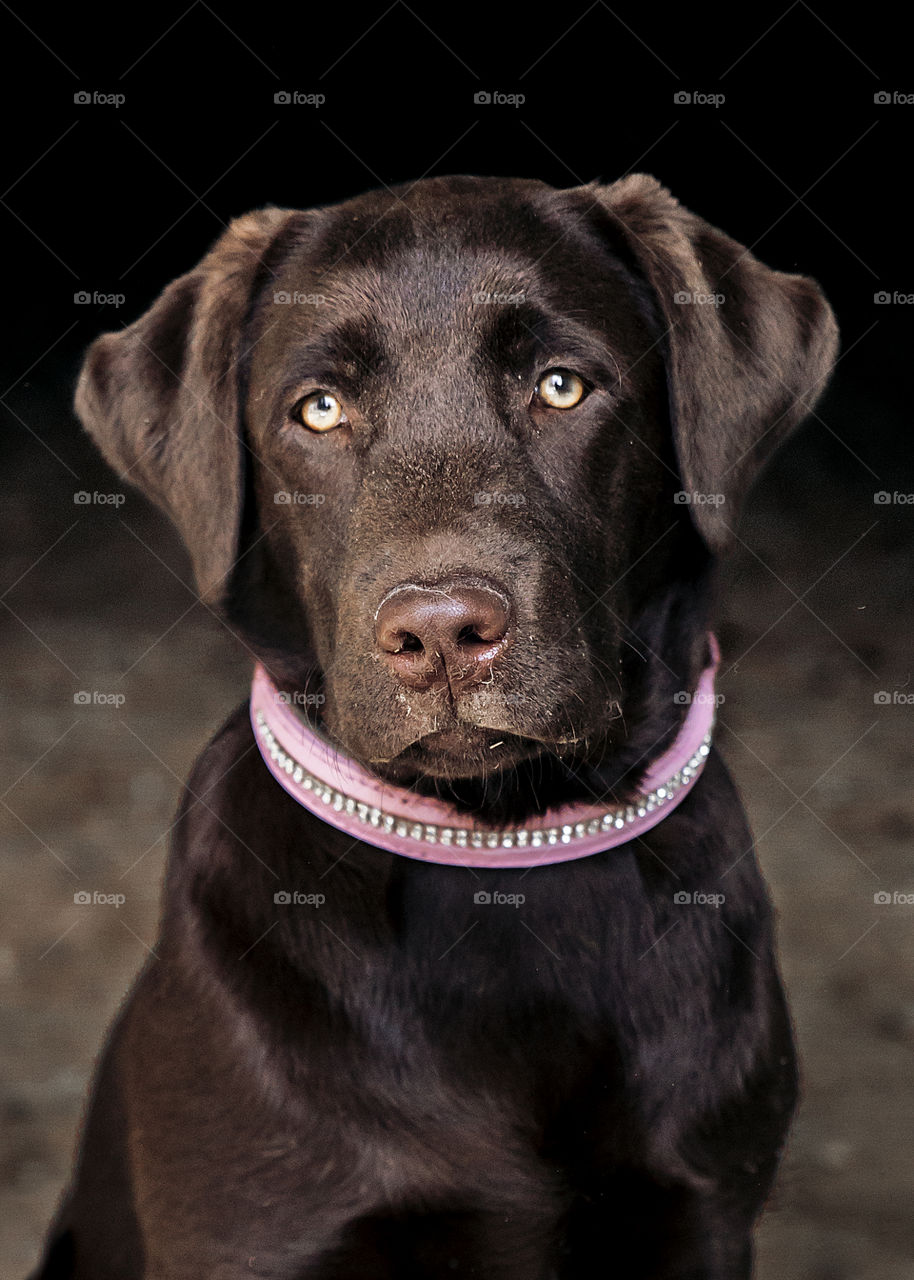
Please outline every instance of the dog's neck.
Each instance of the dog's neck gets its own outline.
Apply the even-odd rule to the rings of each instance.
[[[469,818],[457,803],[384,781],[341,752],[278,689],[262,665],[256,667],[251,694],[251,717],[257,743],[266,765],[280,784],[305,808],[352,837],[388,851],[424,861],[479,867],[526,867],[575,859],[626,843],[658,824],[688,793],[701,772],[710,749],[715,707],[714,682],[719,655],[714,637],[708,637],[712,659],[702,672],[676,736],[655,758],[643,762],[623,796],[609,800],[596,791],[585,799],[550,805],[539,821],[490,827]]]

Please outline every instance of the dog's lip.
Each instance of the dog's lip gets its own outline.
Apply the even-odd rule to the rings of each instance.
[[[319,716],[305,715],[310,727],[338,751],[351,752],[369,768],[387,766],[400,767],[434,760],[441,764],[466,762],[469,755],[478,762],[484,751],[494,767],[503,762],[514,763],[548,753],[567,761],[574,759],[579,748],[601,740],[605,732],[605,726],[582,726],[576,732],[555,736],[535,725],[506,727],[462,719],[447,719],[446,727],[417,734],[409,740],[391,744],[383,753],[354,747],[345,736],[335,731],[327,706]]]
[[[434,761],[439,764],[466,764],[471,757],[478,763],[482,757],[489,757],[494,768],[503,762],[515,763],[522,759],[537,756],[544,750],[554,749],[552,744],[534,737],[466,722],[459,722],[443,730],[438,730],[418,737],[385,760],[372,762],[396,765],[417,764]]]
[[[493,749],[504,740],[511,738],[520,741],[516,735],[500,730],[468,723],[460,723],[443,730],[438,730],[418,738],[412,745],[435,751],[442,750],[446,752],[491,737],[496,740],[486,744]]]
[[[512,763],[548,752],[563,759],[571,759],[577,747],[585,746],[597,736],[593,730],[556,737],[533,726],[526,728],[481,724],[474,721],[459,719],[448,722],[446,727],[420,734],[383,755],[373,755],[367,758],[368,765],[397,765],[432,760],[443,762],[465,761],[469,755],[478,761],[485,752],[495,766],[503,760]]]

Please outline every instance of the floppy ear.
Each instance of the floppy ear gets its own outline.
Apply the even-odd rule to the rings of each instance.
[[[693,501],[691,509],[697,527],[713,551],[725,550],[731,541],[742,501],[755,476],[781,441],[812,410],[828,378],[837,349],[837,328],[833,314],[816,284],[806,277],[774,271],[764,266],[746,248],[682,207],[653,177],[638,174],[597,189],[603,208],[609,212],[642,274],[653,288],[667,327],[667,369],[670,410],[683,487],[687,493],[714,497],[714,501]]]
[[[172,282],[143,316],[120,332],[101,335],[88,350],[77,386],[74,405],[81,422],[121,477],[139,488],[173,520],[190,553],[199,590],[204,598],[217,601],[225,590],[236,557],[243,498],[243,438],[238,388],[242,334],[255,291],[270,272],[263,259],[279,235],[300,214],[270,207],[235,220],[194,270]]]

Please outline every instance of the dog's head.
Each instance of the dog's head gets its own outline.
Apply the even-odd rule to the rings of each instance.
[[[749,251],[683,208],[654,179],[635,175],[616,183],[558,191],[538,182],[464,177],[428,180],[313,211],[264,210],[236,220],[195,270],[172,283],[143,317],[120,333],[101,336],[88,353],[77,394],[78,415],[114,466],[169,513],[187,543],[202,596],[220,606],[283,683],[323,694],[325,724],[345,750],[392,780],[438,779],[478,808],[475,780],[536,770],[545,804],[552,782],[604,765],[617,775],[676,728],[676,690],[688,689],[706,659],[707,566],[729,545],[747,487],[776,445],[813,405],[833,362],[837,333],[831,312],[813,281],[767,269]]]

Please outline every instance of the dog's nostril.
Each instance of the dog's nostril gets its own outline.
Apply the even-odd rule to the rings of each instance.
[[[390,593],[379,608],[376,619],[376,643],[380,655],[393,674],[410,686],[430,688],[435,685],[466,686],[487,678],[493,662],[507,646],[512,628],[512,612],[509,600],[499,591],[475,580],[453,579],[431,586],[405,585]]]

